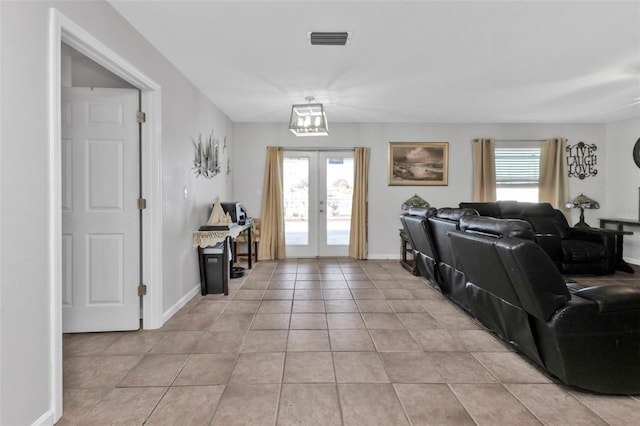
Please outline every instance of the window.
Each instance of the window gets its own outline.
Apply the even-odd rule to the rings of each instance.
[[[526,202],[538,202],[538,196],[540,161],[541,147],[542,141],[496,141],[495,152],[496,196],[498,200],[514,200]]]

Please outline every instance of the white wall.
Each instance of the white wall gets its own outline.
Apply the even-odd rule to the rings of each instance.
[[[226,199],[231,198],[232,179],[224,173],[211,180],[195,177],[192,170],[193,150],[190,137],[215,130],[216,136],[232,136],[233,124],[217,107],[210,102],[140,35],[107,2],[55,2],[39,1],[20,2],[0,1],[0,88],[2,155],[0,159],[0,342],[0,425],[26,425],[39,421],[50,422],[52,410],[51,385],[50,321],[52,296],[49,291],[50,278],[47,262],[50,256],[47,238],[49,227],[47,210],[50,195],[48,189],[48,90],[47,79],[49,8],[54,7],[162,86],[163,253],[164,311],[169,311],[200,283],[195,249],[191,247],[191,232],[206,221],[207,207],[216,195]],[[222,153],[222,166],[226,165],[226,153]],[[233,137],[228,137],[229,146],[233,146]],[[185,187],[189,198],[184,198]],[[147,283],[152,291],[153,283]]]
[[[399,216],[401,203],[416,193],[435,207],[457,206],[460,201],[470,201],[472,196],[472,181],[471,140],[480,137],[492,137],[498,139],[544,139],[554,137],[566,137],[569,144],[582,142],[598,145],[597,157],[599,174],[581,181],[576,178],[569,178],[570,194],[574,196],[582,192],[601,202],[602,208],[607,208],[605,197],[605,174],[602,169],[606,165],[605,125],[595,124],[422,124],[330,123],[330,136],[297,138],[288,131],[287,124],[235,123],[234,196],[246,206],[250,215],[258,217],[260,213],[262,192],[262,181],[267,146],[349,147],[366,146],[371,148],[369,183],[369,259],[399,258]],[[406,142],[411,141],[436,142],[443,141],[449,143],[449,186],[387,186],[388,141]],[[587,223],[597,227],[598,211],[585,212]],[[578,212],[571,212],[574,224],[578,219]]]
[[[207,221],[209,208],[216,196],[224,200],[232,198],[232,176],[226,174],[226,159],[230,148],[223,154],[222,149],[222,140],[226,134],[229,147],[233,145],[233,124],[217,108],[204,98],[196,88],[190,85],[169,87],[163,85],[163,122],[178,120],[182,125],[168,127],[163,123],[163,249],[164,311],[168,310],[190,290],[199,285],[200,281],[196,250],[192,246],[192,233]],[[200,132],[204,137],[209,134],[214,129],[214,137],[220,137],[221,173],[212,179],[195,176],[193,168],[194,150],[191,137],[197,138]],[[189,198],[183,197],[186,188]]]
[[[2,236],[0,243],[0,343],[0,424],[30,424],[50,409],[49,380],[50,373],[49,332],[49,299],[47,265],[48,254],[46,241],[40,239],[47,234],[47,219],[44,215],[47,207],[47,160],[46,156],[47,126],[47,10],[39,4],[19,5],[0,1],[0,62],[3,68],[0,77],[1,133],[2,155],[0,159],[0,232]],[[30,26],[30,31],[24,31],[25,25]],[[16,67],[7,67],[12,62]],[[23,9],[18,13],[14,13],[16,9]],[[27,25],[38,21],[38,25]]]
[[[636,118],[610,123],[606,126],[607,148],[606,177],[606,206],[600,213],[602,217],[625,218],[640,221],[640,169],[635,164],[632,157],[632,150],[635,143],[640,137],[640,118]],[[635,235],[624,237],[624,258],[629,262],[640,265],[640,227],[634,226],[624,228]]]
[[[134,86],[69,46],[62,42],[61,51],[62,87],[87,87],[110,88],[135,88]]]

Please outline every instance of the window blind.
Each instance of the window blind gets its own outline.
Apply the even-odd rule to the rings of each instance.
[[[537,187],[539,182],[540,147],[519,147],[517,146],[503,147],[495,147],[495,160],[496,186],[503,186]]]

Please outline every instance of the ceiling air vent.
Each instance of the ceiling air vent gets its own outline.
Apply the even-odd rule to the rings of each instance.
[[[351,36],[351,32],[311,32],[307,34],[311,45],[326,45],[345,46],[350,40]]]

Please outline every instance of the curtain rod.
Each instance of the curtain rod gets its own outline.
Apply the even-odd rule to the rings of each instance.
[[[511,142],[509,141],[518,142],[544,142],[549,139],[495,139],[496,142]]]
[[[278,150],[283,151],[329,151],[336,152],[349,151],[353,151],[356,149],[354,148],[339,148],[319,147],[278,147]]]

